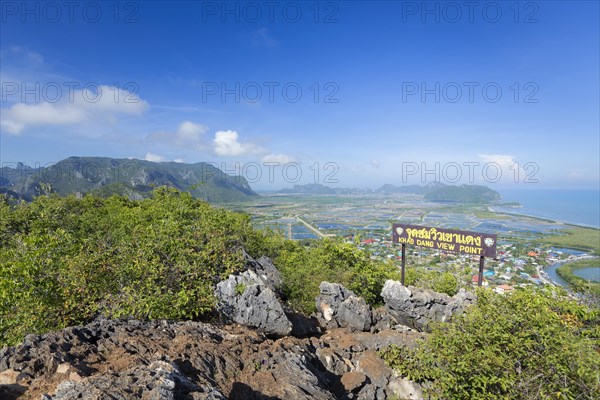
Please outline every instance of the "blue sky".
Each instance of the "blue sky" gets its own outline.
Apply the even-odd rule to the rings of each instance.
[[[212,162],[228,171],[245,174],[256,189],[273,189],[298,183],[323,183],[335,186],[377,187],[385,183],[399,184],[438,181],[449,183],[480,183],[499,188],[598,188],[600,163],[599,2],[478,2],[470,9],[467,2],[164,2],[59,2],[1,2],[0,61],[1,99],[0,160],[5,166],[18,161],[40,166],[72,156],[131,157],[156,161]]]

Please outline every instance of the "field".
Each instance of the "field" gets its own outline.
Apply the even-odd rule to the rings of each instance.
[[[570,248],[585,251],[593,251],[595,255],[600,255],[600,230],[596,229],[579,227],[572,227],[564,231],[564,234],[556,235],[546,236],[540,240],[540,243],[551,245],[553,246]]]

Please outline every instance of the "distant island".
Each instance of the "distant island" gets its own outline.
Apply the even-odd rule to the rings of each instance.
[[[169,162],[160,163],[134,159],[120,159],[100,157],[70,157],[47,167],[32,168],[20,163],[12,167],[4,167],[0,169],[0,192],[12,197],[31,201],[34,196],[47,193],[55,193],[61,195],[74,194],[78,195],[95,194],[105,197],[115,194],[124,195],[134,199],[140,199],[148,197],[155,186],[165,185],[189,192],[195,197],[214,202],[244,201],[258,196],[243,176],[231,176],[210,164],[202,162],[192,164]]]

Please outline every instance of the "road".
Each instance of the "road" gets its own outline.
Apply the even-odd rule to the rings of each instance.
[[[321,238],[324,237],[334,237],[337,235],[333,234],[325,234],[320,231],[316,228],[304,220],[298,215],[295,215],[294,218],[299,222],[305,225],[305,226],[319,237]]]

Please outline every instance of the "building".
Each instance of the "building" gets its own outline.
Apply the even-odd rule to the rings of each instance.
[[[472,283],[474,286],[478,286],[479,281],[479,277],[477,274],[472,276]],[[489,284],[489,282],[484,278],[483,277],[482,286],[488,286]]]

